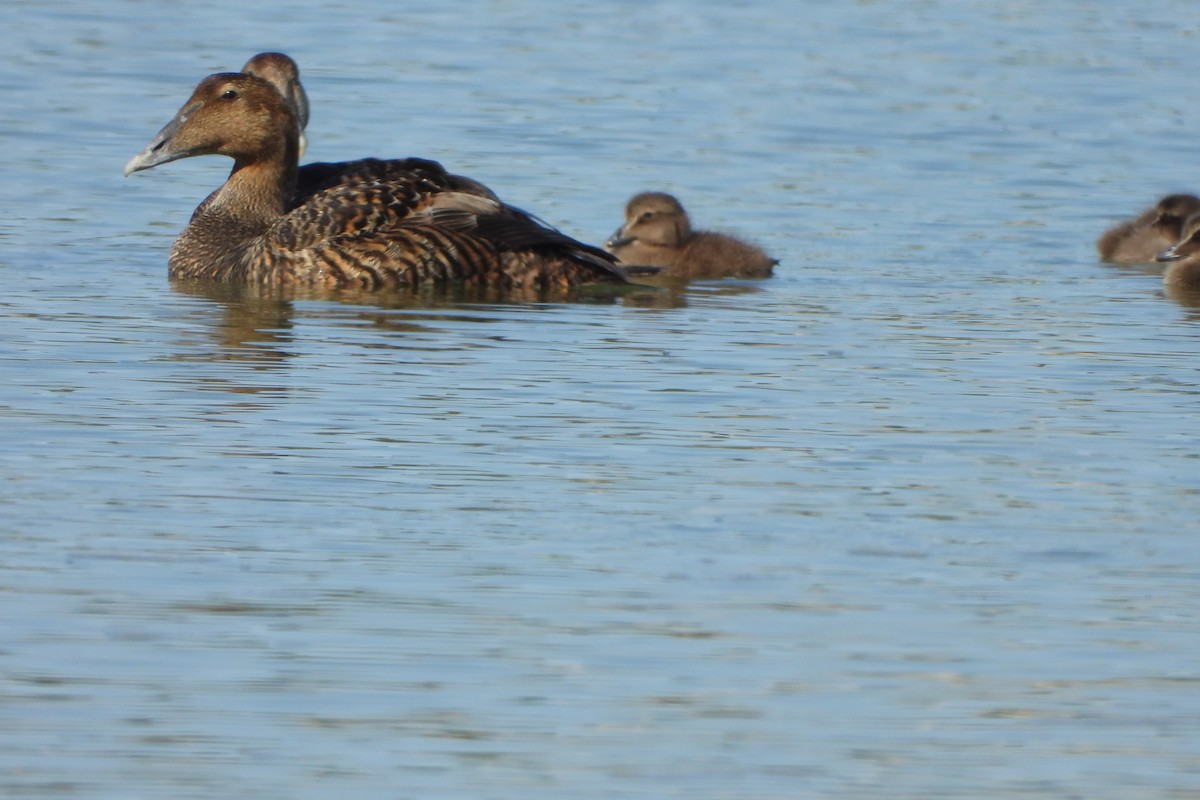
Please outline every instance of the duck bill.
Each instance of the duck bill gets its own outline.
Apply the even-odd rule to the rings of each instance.
[[[634,237],[629,237],[625,235],[625,228],[622,224],[605,242],[605,248],[610,249],[626,246],[634,241]]]
[[[1183,256],[1176,252],[1176,246],[1171,246],[1157,253],[1154,260],[1157,262],[1167,262],[1181,259]]]
[[[175,137],[179,130],[200,104],[192,103],[183,107],[167,125],[162,128],[145,149],[130,160],[124,168],[124,175],[127,177],[133,173],[197,154],[188,149],[181,149],[175,146]]]

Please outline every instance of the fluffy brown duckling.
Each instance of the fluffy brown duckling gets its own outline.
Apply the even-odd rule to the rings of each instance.
[[[612,256],[544,225],[525,212],[500,202],[490,190],[475,181],[450,174],[436,162],[419,159],[361,161],[298,167],[298,124],[291,106],[270,82],[254,75],[221,72],[203,79],[177,114],[125,168],[126,175],[185,157],[212,154],[230,156],[235,162],[227,181],[198,208],[172,247],[168,262],[170,276],[257,285],[406,286],[449,281],[506,288],[551,289],[593,282],[625,283],[626,277]]]
[[[628,201],[625,212],[625,223],[606,241],[605,248],[619,259],[622,265],[648,265],[663,267],[663,275],[694,279],[711,279],[728,277],[757,278],[770,277],[776,262],[758,248],[723,234],[693,230],[686,212],[673,195],[657,192],[647,192],[636,195]]]
[[[1163,279],[1165,285],[1186,289],[1200,289],[1200,214],[1194,214],[1185,223],[1183,232],[1179,241],[1156,256],[1157,261],[1169,263]]]
[[[300,131],[299,146],[301,156],[305,153],[307,142],[304,132],[309,121],[309,103],[307,95],[299,79],[299,68],[295,61],[285,54],[276,52],[264,52],[251,57],[242,68],[241,72],[263,78],[273,85],[290,105]]]
[[[1200,198],[1189,194],[1173,194],[1162,198],[1156,205],[1145,210],[1134,219],[1121,222],[1107,230],[1097,241],[1097,249],[1101,260],[1119,263],[1148,263],[1154,261],[1159,252],[1180,240],[1185,219],[1200,211]]]

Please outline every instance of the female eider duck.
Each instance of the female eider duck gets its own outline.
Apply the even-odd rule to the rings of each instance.
[[[242,68],[241,72],[263,78],[273,85],[289,105],[295,116],[299,132],[299,154],[303,155],[308,145],[304,132],[309,122],[309,103],[307,95],[299,79],[299,68],[295,61],[285,54],[276,52],[264,52],[251,57]]]
[[[1173,194],[1162,198],[1156,205],[1145,210],[1135,218],[1121,222],[1108,229],[1097,241],[1097,250],[1101,259],[1105,261],[1128,264],[1153,262],[1159,252],[1181,240],[1183,224],[1189,216],[1200,211],[1200,198],[1189,194]]]
[[[475,181],[450,174],[436,162],[419,159],[359,161],[298,167],[299,128],[295,110],[273,84],[258,76],[241,73],[220,73],[204,78],[177,114],[125,168],[126,175],[185,157],[219,153],[235,160],[227,182],[201,204],[172,247],[168,262],[170,276],[246,284],[380,287],[449,282],[510,288],[552,289],[593,282],[625,283],[625,274],[603,250],[579,242],[543,224],[521,210],[500,202],[490,190]]]
[[[1168,266],[1163,279],[1164,285],[1187,289],[1200,289],[1200,214],[1195,214],[1186,221],[1180,241],[1156,255],[1156,261],[1167,262]]]
[[[662,275],[693,279],[711,279],[729,277],[762,278],[771,276],[775,261],[758,248],[723,234],[692,230],[688,216],[677,199],[668,193],[647,192],[636,195],[628,201],[625,212],[625,223],[606,241],[605,248],[619,258],[621,265],[649,265],[663,267]]]

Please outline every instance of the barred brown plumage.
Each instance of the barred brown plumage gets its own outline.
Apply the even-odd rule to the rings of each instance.
[[[168,262],[170,276],[270,286],[291,285],[412,286],[432,282],[457,282],[513,288],[563,288],[589,282],[625,283],[626,276],[607,252],[575,240],[498,199],[492,191],[476,181],[449,173],[437,162],[415,158],[298,165],[298,127],[295,108],[271,82],[257,76],[241,73],[221,73],[204,78],[178,113],[126,167],[126,175],[181,158],[207,154],[228,155],[235,164],[225,184],[203,201],[172,247]]]

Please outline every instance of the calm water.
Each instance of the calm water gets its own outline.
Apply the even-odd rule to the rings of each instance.
[[[1104,227],[1174,189],[1200,189],[1189,78],[1200,70],[1200,23],[1185,0],[1112,4],[960,1],[832,3],[471,1],[365,15],[351,6],[211,3],[204,10],[118,0],[4,5],[0,17],[9,54],[0,66],[0,278],[0,796],[15,798],[1191,798],[1200,792],[1198,297],[1164,295],[1156,269],[1100,265],[1091,244]],[[350,296],[275,301],[167,283],[166,250],[195,205],[229,170],[219,159],[192,159],[123,180],[120,172],[207,72],[234,68],[260,49],[285,49],[299,60],[312,101],[311,160],[418,154],[439,159],[585,240],[602,240],[631,192],[654,187],[679,193],[700,225],[742,232],[782,259],[776,279],[554,304]]]

